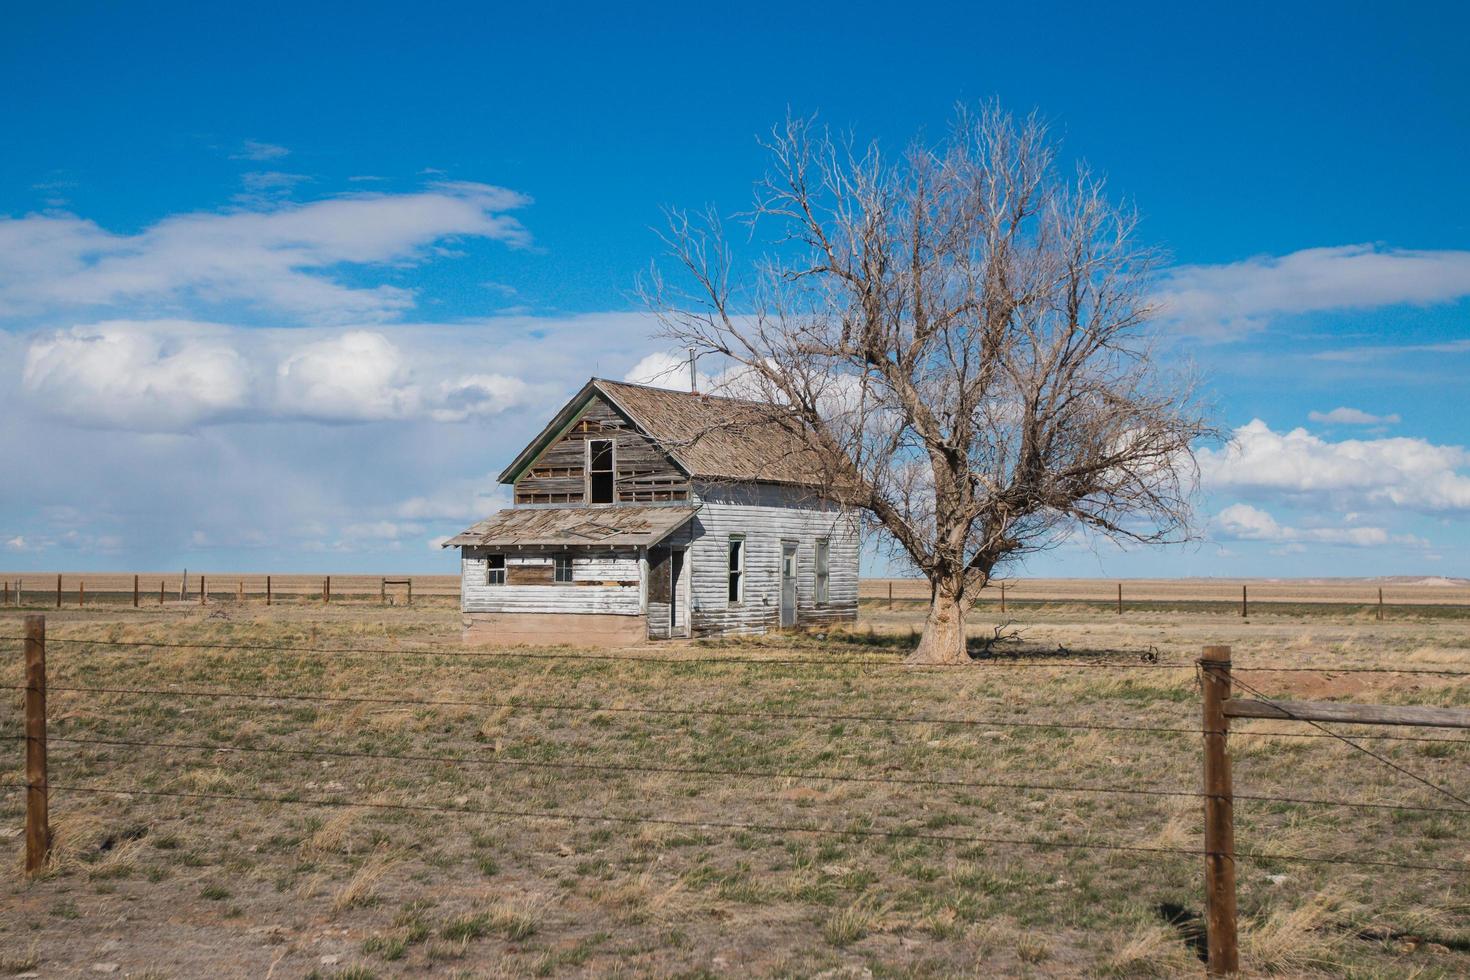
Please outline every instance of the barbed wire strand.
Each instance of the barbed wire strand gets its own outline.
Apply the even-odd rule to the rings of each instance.
[[[959,844],[1021,846],[1048,849],[1098,850],[1202,857],[1204,850],[1136,845],[1123,845],[1097,841],[1065,841],[1048,838],[1019,838],[972,835],[949,835],[915,830],[849,829],[805,827],[797,825],[608,814],[594,814],[427,804],[404,804],[310,798],[113,788],[93,785],[48,783],[49,790],[130,796],[147,796],[313,806],[342,807],[459,814],[570,822],[592,822],[670,826],[779,834],[784,833],[904,840],[925,840]],[[1236,852],[1235,859],[1386,867],[1460,874],[1470,873],[1470,868],[1345,857],[1326,857],[1259,852]],[[11,785],[29,788],[29,783],[17,782]]]
[[[49,735],[48,742],[119,747],[147,747],[216,752],[264,754],[406,762],[423,762],[472,766],[669,775],[694,775],[760,779],[782,779],[910,786],[916,785],[960,789],[1009,789],[1023,791],[1168,797],[1205,798],[1210,795],[1199,791],[1128,787],[1106,787],[1069,784],[962,780],[927,777],[873,776],[779,770],[747,770],[727,768],[567,762],[385,753],[328,749],[306,749]],[[1251,794],[1234,794],[1236,800],[1365,809],[1464,814],[1470,815],[1470,808],[1440,807],[1402,803],[1367,802]],[[2,735],[7,740],[28,740],[27,735]]]
[[[714,708],[684,708],[612,705],[604,706],[556,702],[410,698],[402,697],[307,694],[88,686],[47,684],[48,692],[252,700],[419,706],[489,708],[535,711],[564,711],[590,714],[611,713],[731,718],[751,720],[932,725],[1039,730],[1107,731],[1128,733],[1201,735],[1204,729],[1160,726],[1090,724],[1077,722],[857,714],[826,714],[783,712],[756,712]],[[1431,741],[1470,745],[1470,739],[1388,735],[1362,735],[1358,737],[1400,741]],[[1333,733],[1269,732],[1238,732],[1243,736],[1328,739],[1338,737]],[[26,691],[26,685],[0,684],[0,690]]]
[[[981,656],[966,663],[910,665],[898,660],[839,658],[689,657],[650,656],[510,650],[485,651],[406,648],[306,647],[278,644],[181,643],[170,641],[134,641],[49,637],[46,643],[132,648],[220,650],[338,655],[387,655],[432,656],[456,659],[514,659],[588,661],[677,665],[744,666],[881,667],[920,672],[947,671],[984,666],[1055,669],[1103,667],[1144,670],[1194,670],[1193,662],[1131,662],[1100,659],[1078,660],[1022,660],[999,656]],[[1233,671],[1288,673],[1373,673],[1470,677],[1470,671],[1445,667],[1331,666],[1307,665],[1279,666],[1235,665]],[[24,637],[0,636],[0,642],[23,642]],[[1143,656],[1137,652],[1108,650],[1099,653],[1121,653],[1132,656]]]
[[[1330,735],[1389,768],[1403,774],[1466,807],[1470,807],[1470,801],[1417,773],[1354,741],[1346,736],[1328,729],[1314,720],[1302,718],[1280,702],[1272,699],[1250,685],[1231,677],[1234,681],[1265,703],[1270,704],[1293,720],[1302,721],[1315,728]]]

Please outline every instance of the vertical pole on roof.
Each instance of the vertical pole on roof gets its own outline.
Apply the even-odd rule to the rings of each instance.
[[[697,372],[696,365],[696,348],[691,345],[688,349],[688,358],[690,378],[690,393],[698,394]]]

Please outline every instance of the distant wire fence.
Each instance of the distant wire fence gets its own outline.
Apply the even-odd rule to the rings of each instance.
[[[53,583],[49,575],[17,576],[0,580],[0,607],[23,608],[80,608],[131,604],[132,608],[253,602],[269,606],[281,602],[319,601],[328,605],[334,600],[375,601],[381,605],[414,605],[415,578],[359,575],[335,576],[327,575],[187,575],[172,578],[157,575],[100,573],[67,576],[58,572]],[[420,576],[417,585],[419,598],[458,598],[460,586],[459,576]]]
[[[262,604],[347,601],[412,606],[414,599],[440,601],[457,598],[462,584],[456,575],[401,577],[355,575],[185,574],[179,576],[111,573],[57,574],[7,575],[0,583],[0,608],[83,608],[100,605],[145,607],[245,603]],[[1187,582],[1163,586],[1145,581],[1004,580],[991,583],[980,595],[978,608],[1004,615],[1038,608],[1087,606],[1117,614],[1180,606],[1249,617],[1253,610],[1268,612],[1282,605],[1353,609],[1383,621],[1393,612],[1470,612],[1470,587],[1426,586],[1385,598],[1385,589],[1364,584],[1360,592],[1345,586],[1317,587],[1292,583],[1240,584]],[[928,583],[921,579],[863,579],[859,591],[861,601],[893,610],[929,601]]]
[[[781,657],[664,656],[521,650],[467,650],[293,646],[287,644],[158,642],[53,637],[49,644],[78,649],[93,664],[98,656],[145,657],[150,650],[186,650],[222,655],[265,653],[309,659],[354,656],[515,661],[544,659],[646,668],[820,668],[861,672],[1011,669],[1197,672],[1202,694],[1202,723],[1196,726],[942,714],[753,710],[729,707],[608,704],[526,698],[451,698],[204,687],[47,683],[45,618],[26,616],[24,637],[0,636],[0,642],[24,643],[25,684],[0,684],[24,698],[24,733],[0,733],[0,739],[25,743],[25,794],[26,870],[40,873],[51,859],[50,795],[54,792],[125,798],[138,797],[451,814],[572,823],[666,826],[737,832],[926,841],[985,846],[1184,856],[1204,859],[1209,970],[1221,976],[1236,971],[1235,862],[1295,862],[1467,875],[1470,865],[1391,860],[1354,853],[1323,855],[1234,848],[1234,802],[1470,817],[1467,793],[1439,783],[1365,746],[1362,741],[1438,742],[1470,746],[1470,737],[1342,733],[1325,726],[1332,723],[1470,729],[1470,710],[1273,700],[1239,678],[1240,673],[1301,674],[1387,673],[1452,678],[1470,676],[1470,671],[1445,667],[1234,666],[1227,647],[1208,647],[1199,661],[1067,659],[1035,660],[997,658],[969,665],[912,667],[874,657],[803,658]],[[155,739],[108,733],[47,734],[47,693],[133,698],[499,709],[580,717],[615,714],[676,718],[711,718],[740,723],[786,722],[1123,733],[1133,737],[1200,735],[1203,749],[1203,786],[1197,790],[1028,779],[943,778],[918,774],[830,771],[801,768],[679,765],[527,759],[445,753],[352,750],[318,746],[267,746]],[[927,827],[822,826],[809,824],[497,806],[493,807],[303,796],[293,790],[276,794],[209,792],[50,779],[47,751],[50,743],[82,747],[274,757],[555,772],[572,777],[597,773],[891,786],[966,791],[986,790],[1064,795],[1198,799],[1204,808],[1204,840],[1201,848],[1050,836],[939,833]],[[1308,723],[1314,730],[1249,730],[1237,735],[1290,739],[1331,739],[1434,792],[1437,803],[1234,793],[1228,745],[1232,717]],[[1247,700],[1232,696],[1233,685],[1256,696]]]

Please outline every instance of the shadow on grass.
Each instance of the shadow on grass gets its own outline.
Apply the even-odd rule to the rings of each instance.
[[[1157,914],[1164,922],[1177,930],[1181,938],[1201,962],[1208,963],[1208,941],[1206,924],[1200,914],[1184,906],[1169,902],[1161,902],[1156,907]]]

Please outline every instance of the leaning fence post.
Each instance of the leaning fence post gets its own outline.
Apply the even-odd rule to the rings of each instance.
[[[1205,898],[1207,931],[1208,973],[1212,976],[1226,976],[1239,971],[1237,937],[1235,864],[1233,832],[1233,791],[1228,741],[1229,721],[1224,708],[1231,695],[1231,648],[1227,646],[1206,646],[1200,662],[1203,696],[1205,847]]]
[[[45,620],[42,615],[30,615],[25,618],[25,645],[26,682],[25,695],[26,776],[27,785],[25,829],[27,874],[43,871],[50,857],[46,728]]]

